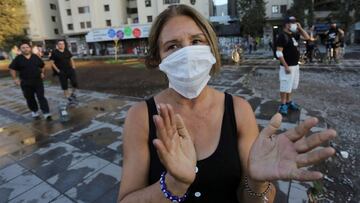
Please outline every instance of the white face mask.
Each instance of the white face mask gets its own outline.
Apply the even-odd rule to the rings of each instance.
[[[163,71],[167,76],[169,80],[169,87],[173,89],[180,94],[188,99],[192,99],[197,97],[201,92],[207,84],[210,79],[210,75],[209,75],[212,65],[216,63],[216,60],[211,51],[210,47],[206,45],[195,45],[193,46],[188,46],[180,49],[175,52],[164,58],[159,66],[161,71]]]
[[[290,25],[290,30],[291,32],[296,33],[297,31],[297,24],[293,23],[291,24]]]

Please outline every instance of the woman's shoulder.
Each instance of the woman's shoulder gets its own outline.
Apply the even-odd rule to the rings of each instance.
[[[139,132],[144,132],[145,134],[148,130],[148,114],[147,105],[145,101],[141,101],[141,102],[136,103],[132,106],[131,106],[126,115],[126,118],[124,128],[125,134],[133,134],[133,132],[137,132],[139,133],[134,133],[138,135],[142,134],[140,133]]]

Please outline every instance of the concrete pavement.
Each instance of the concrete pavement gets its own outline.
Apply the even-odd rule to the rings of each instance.
[[[143,99],[79,90],[78,95],[81,104],[76,108],[70,109],[71,120],[66,123],[61,123],[58,118],[57,108],[60,103],[65,102],[62,97],[62,91],[57,87],[46,85],[46,94],[55,119],[50,122],[43,120],[33,121],[27,108],[20,89],[14,86],[10,79],[0,79],[0,202],[97,202],[115,202],[119,187],[122,162],[122,133],[125,115],[128,109],[135,102]],[[250,70],[251,63],[248,68],[238,68],[230,67],[223,69],[221,73],[210,81],[210,85],[222,91],[243,97],[249,101],[255,112],[260,129],[266,126],[269,119],[276,111],[279,103],[272,100],[268,100],[258,97],[243,85]],[[313,183],[304,183],[292,182],[278,181],[277,186],[278,190],[277,195],[278,202],[300,202],[307,201],[306,191]],[[303,108],[300,112],[292,113],[285,118],[280,131],[284,131],[295,126],[300,121],[312,115]],[[326,122],[322,121],[314,131],[318,131],[328,127]]]

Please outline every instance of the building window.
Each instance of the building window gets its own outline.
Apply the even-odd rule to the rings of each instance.
[[[85,22],[80,22],[80,27],[81,29],[85,29]]]
[[[112,27],[110,26],[112,26],[111,21],[112,20],[106,20],[106,26]]]
[[[180,2],[180,0],[163,0],[163,3],[166,4],[179,4]]]
[[[147,7],[151,7],[151,0],[145,0],[145,6]]]
[[[86,27],[89,28],[91,28],[91,22],[89,21],[86,22]]]
[[[69,30],[73,30],[74,29],[73,24],[67,24],[68,31]]]
[[[54,29],[54,32],[57,36],[59,34],[59,30],[58,29]]]
[[[50,9],[52,10],[56,10],[56,5],[54,4],[50,4]]]
[[[279,13],[279,6],[277,5],[273,5],[272,8],[272,12],[273,14],[278,13]]]
[[[90,10],[89,6],[84,6],[86,7],[78,7],[78,10],[79,14],[88,13],[90,12]]]
[[[153,19],[152,16],[147,16],[147,22],[151,23]]]
[[[110,9],[109,5],[104,5],[104,11],[107,11],[105,12],[110,11]]]
[[[283,14],[285,14],[287,10],[287,5],[281,5],[280,8],[280,12]]]
[[[136,14],[138,10],[136,9],[138,8],[127,8],[127,13],[130,14]]]
[[[66,9],[66,12],[68,16],[71,16],[72,14],[71,9]]]
[[[56,22],[56,17],[55,16],[51,16],[51,18],[52,22]]]

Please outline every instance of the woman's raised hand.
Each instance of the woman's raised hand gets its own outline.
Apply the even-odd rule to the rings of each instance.
[[[268,181],[281,179],[286,180],[292,179],[302,181],[309,181],[322,178],[322,173],[315,171],[309,171],[303,168],[327,159],[335,153],[334,149],[330,147],[322,148],[314,150],[313,149],[320,146],[323,143],[336,137],[336,132],[333,130],[327,130],[313,134],[307,137],[306,136],[309,132],[311,128],[315,126],[319,121],[315,118],[311,118],[307,119],[302,123],[296,127],[278,135],[274,135],[279,127],[280,127],[282,118],[280,114],[275,114],[267,127],[263,129],[251,148],[249,156],[249,174],[252,179],[262,181]]]
[[[159,104],[158,107],[159,115],[155,115],[153,118],[156,126],[157,132],[157,138],[153,142],[157,150],[160,160],[166,169],[169,174],[177,181],[187,185],[191,185],[195,178],[196,154],[195,150],[194,145],[190,136],[180,115],[178,114],[175,115],[174,111],[171,105],[167,104]]]

